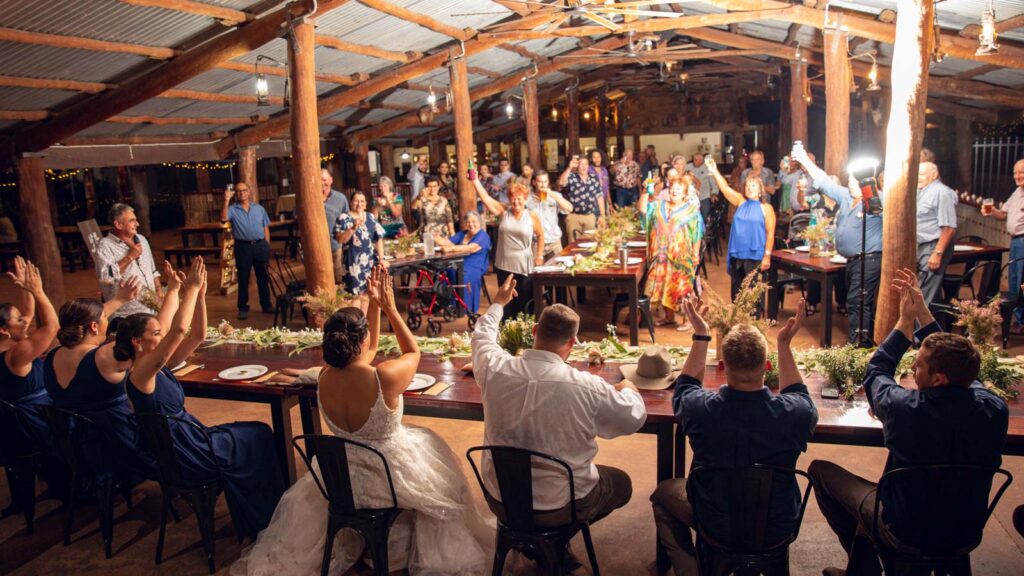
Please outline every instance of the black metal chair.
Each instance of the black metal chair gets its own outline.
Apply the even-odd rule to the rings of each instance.
[[[320,491],[328,502],[328,514],[327,535],[321,569],[321,576],[328,576],[334,538],[342,528],[352,528],[363,538],[370,553],[375,575],[385,576],[389,573],[388,558],[388,539],[391,527],[403,510],[398,505],[389,465],[383,454],[371,446],[336,436],[316,435],[301,435],[293,438],[293,444],[305,462]],[[392,507],[362,509],[356,508],[349,468],[349,458],[347,450],[350,446],[377,456],[382,464],[392,501]],[[316,456],[319,473],[314,469],[311,459]],[[301,442],[307,447],[304,451]]]
[[[36,502],[36,480],[42,463],[42,453],[38,451],[30,451],[22,453],[8,453],[3,463],[6,473],[11,499],[11,510],[19,511],[24,515],[27,534],[33,534]],[[17,406],[0,399],[0,420],[13,422],[21,419],[21,411],[26,408]]]
[[[106,559],[112,558],[113,516],[113,498],[116,491],[121,493],[128,507],[132,509],[130,483],[119,477],[108,461],[109,455],[103,455],[103,431],[93,420],[76,412],[51,406],[43,406],[43,411],[50,427],[55,451],[67,467],[69,473],[68,488],[69,495],[65,503],[66,515],[64,534],[64,546],[70,546],[74,518],[76,494],[80,480],[93,476],[100,519],[100,524]]]
[[[784,302],[786,290],[789,286],[795,286],[800,290],[802,297],[806,297],[806,278],[792,274],[780,274],[777,281],[772,285],[772,289],[778,294],[778,309],[784,309]],[[773,249],[777,250],[788,249],[800,240],[783,239],[776,236]]]
[[[756,464],[750,467],[702,466],[692,469],[687,481],[688,499],[693,509],[694,525],[697,534],[696,545],[699,573],[703,576],[721,576],[749,571],[767,576],[789,575],[789,546],[797,538],[812,485],[810,475],[800,470],[769,465]],[[799,487],[796,477],[802,477],[808,482],[802,492],[801,504],[791,532],[780,541],[772,542],[767,540],[769,527],[777,525],[780,519],[770,517],[773,491]],[[700,484],[722,486],[727,492],[724,514],[728,523],[728,533],[711,536],[706,530],[701,514],[699,488]],[[786,483],[786,479],[792,480],[792,485]]]
[[[170,428],[170,421],[194,428],[205,438],[209,451],[213,454],[213,443],[206,431],[192,422],[183,418],[155,413],[140,413],[138,418],[147,442],[147,447],[156,460],[159,483],[162,491],[161,519],[156,551],[155,564],[161,565],[165,538],[168,511],[178,520],[172,501],[179,497],[185,500],[195,512],[210,575],[215,572],[215,553],[214,516],[217,499],[223,489],[222,474],[216,458],[211,458],[217,468],[218,477],[212,481],[201,485],[187,485],[182,478],[174,442]]]
[[[654,266],[648,265],[639,282],[638,291],[637,308],[640,314],[641,319],[645,322],[648,328],[652,343],[655,342],[655,332],[651,309],[651,301],[650,296],[646,294],[646,282]],[[611,324],[616,326],[621,309],[629,307],[629,296],[625,293],[616,293],[612,305],[612,315]],[[629,311],[630,315],[635,312]]]
[[[1016,297],[1011,296],[1012,292],[1005,292],[1001,293],[1001,298],[1000,311],[1002,318],[1001,336],[1002,340],[1002,347],[1007,349],[1009,337],[1011,333],[1012,320],[1013,316],[1017,309],[1024,307],[1024,293],[1020,292],[1018,287],[1018,292]],[[1024,257],[1011,260],[1000,269],[1000,280],[1004,274],[1006,274],[1011,266],[1024,262]]]
[[[982,541],[984,527],[993,510],[1013,479],[1011,474],[1003,469],[969,465],[934,465],[900,468],[887,472],[880,480],[875,496],[874,522],[872,538],[887,576],[907,576],[933,573],[939,576],[967,576],[971,575],[970,554]],[[895,480],[914,487],[909,498],[916,528],[912,536],[900,538],[888,531],[882,532],[881,497]],[[998,474],[1005,478],[994,496],[989,500],[992,483]]]
[[[705,223],[705,229],[698,268],[698,273],[703,273],[705,278],[707,278],[706,260],[708,256],[714,257],[715,264],[719,265],[720,245],[719,241],[721,233],[721,221],[724,217],[724,211],[716,207],[712,208]]]
[[[574,478],[571,468],[564,461],[542,453],[522,448],[490,445],[470,448],[466,454],[489,507],[498,517],[498,524],[492,576],[503,574],[504,563],[508,552],[513,549],[530,554],[548,574],[560,576],[569,574],[567,546],[576,533],[582,533],[593,575],[600,576],[588,522],[577,517]],[[533,505],[533,458],[542,461],[547,467],[565,470],[569,490],[570,521],[565,525],[550,527],[537,525]],[[490,454],[499,493],[497,499],[488,489],[484,482],[473,454],[477,452]]]
[[[964,289],[971,287],[972,296],[982,304],[986,304],[996,294],[989,294],[989,288],[993,274],[999,273],[999,262],[993,261],[985,261],[977,264],[969,269],[961,276],[958,284],[946,294],[946,298],[940,301],[935,301],[930,304],[929,308],[944,331],[949,331],[956,318],[957,311],[951,300],[958,297]],[[972,288],[977,281],[978,289]]]
[[[294,307],[299,304],[305,322],[308,327],[308,313],[299,300],[304,294],[304,290],[287,288],[290,284],[282,277],[280,272],[268,266],[268,278],[272,295],[275,299],[274,326],[287,327],[290,321],[294,316]]]
[[[969,261],[964,267],[964,273],[951,272],[947,270],[943,275],[942,288],[947,300],[956,296],[955,290],[960,286],[964,275],[971,266]],[[984,244],[985,242],[982,237],[974,235],[966,235],[956,238],[954,245],[964,243],[969,243]],[[974,292],[974,287],[970,285],[966,287],[972,292],[972,298],[978,300]]]

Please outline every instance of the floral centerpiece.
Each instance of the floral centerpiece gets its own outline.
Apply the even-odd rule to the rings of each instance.
[[[1017,360],[1009,358],[994,345],[996,338],[1000,331],[1003,319],[1000,313],[1001,298],[996,296],[986,305],[982,306],[976,300],[950,300],[957,311],[955,326],[963,328],[982,356],[978,378],[986,387],[1002,397],[1017,397],[1019,392],[1016,388],[1017,384],[1024,379],[1024,368]]]
[[[965,329],[969,338],[978,346],[991,346],[1001,329],[1003,319],[1000,313],[1001,298],[996,296],[984,307],[974,300],[964,300],[952,299],[951,302],[958,312],[955,326]]]
[[[334,292],[320,290],[313,294],[306,293],[297,299],[310,314],[310,323],[317,328],[322,327],[324,323],[334,312],[342,308],[356,305],[355,297],[338,287]]]
[[[757,314],[759,306],[762,302],[768,286],[761,280],[759,272],[755,270],[746,276],[742,281],[740,290],[733,301],[729,302],[716,293],[706,282],[704,286],[704,299],[708,304],[708,312],[706,320],[710,328],[714,331],[716,340],[716,359],[721,359],[721,341],[731,328],[739,324],[751,324],[764,334],[771,323],[763,315],[758,319]]]
[[[500,346],[511,354],[517,355],[523,350],[532,348],[534,342],[533,333],[533,329],[536,324],[535,318],[531,315],[521,313],[514,318],[503,321],[500,327],[497,341]]]
[[[851,400],[863,382],[867,374],[868,366],[873,350],[861,348],[848,344],[844,346],[813,350],[802,355],[803,364],[808,371],[824,375],[830,384],[838,389],[841,397],[846,400]]]
[[[420,240],[420,228],[405,235],[398,236],[392,241],[390,253],[397,258],[408,256],[414,256],[416,252],[415,245]]]
[[[806,241],[810,248],[810,254],[813,256],[820,254],[821,246],[829,238],[828,227],[831,222],[831,218],[823,217],[815,222],[815,224],[809,225],[801,232],[799,233],[798,237]]]

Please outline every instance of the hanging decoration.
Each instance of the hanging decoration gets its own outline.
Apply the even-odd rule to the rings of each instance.
[[[80,170],[60,171],[52,169],[46,169],[44,172],[47,179],[55,182],[68,181],[80,175],[84,171]]]

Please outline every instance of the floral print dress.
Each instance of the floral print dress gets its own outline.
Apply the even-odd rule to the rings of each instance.
[[[704,224],[700,212],[699,203],[688,200],[673,209],[666,200],[648,203],[646,217],[649,233],[649,264],[652,268],[644,290],[654,305],[660,305],[670,310],[681,311],[684,300],[697,289],[698,278],[696,272],[700,257],[700,248],[704,230]]]
[[[344,264],[346,272],[344,279],[346,291],[354,295],[359,295],[367,292],[368,280],[373,267],[378,264],[378,255],[376,251],[376,243],[384,237],[385,231],[372,214],[367,212],[364,224],[357,229],[345,245]],[[337,220],[334,230],[335,234],[349,230],[355,225],[355,219],[348,213],[342,213]]]
[[[454,224],[454,216],[448,201],[441,197],[434,201],[423,200],[421,209],[422,213],[421,220],[424,233],[438,234],[448,238],[449,234],[448,223]]]

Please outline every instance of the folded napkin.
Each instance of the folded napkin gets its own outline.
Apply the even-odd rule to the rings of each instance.
[[[273,377],[279,373],[279,371],[275,370],[269,372],[262,376],[253,380],[254,383],[266,383]],[[278,384],[276,383],[270,383],[273,384]]]
[[[421,393],[424,395],[436,396],[438,395],[450,387],[453,384],[450,382],[437,382],[432,386]]]

